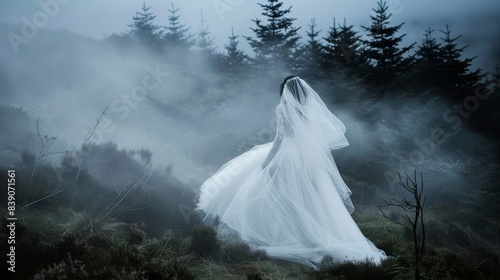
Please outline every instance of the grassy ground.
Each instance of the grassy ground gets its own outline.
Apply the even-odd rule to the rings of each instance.
[[[94,160],[93,167],[105,163],[107,178],[120,178],[125,173],[128,181],[119,188],[107,184],[96,175],[70,164],[58,175],[49,164],[39,163],[27,157],[16,166],[16,215],[18,219],[16,227],[16,273],[12,274],[4,267],[0,273],[0,279],[237,279],[414,279],[415,263],[412,233],[382,216],[377,207],[365,207],[359,202],[353,217],[366,237],[390,256],[378,266],[368,261],[340,263],[324,263],[318,271],[306,266],[270,258],[263,251],[251,251],[248,245],[220,235],[216,226],[204,225],[195,213],[181,211],[196,201],[196,194],[188,191],[189,187],[167,174],[151,173],[145,164],[131,158],[128,152],[107,144],[99,147],[105,155],[102,160]],[[435,206],[426,209],[425,220],[427,239],[427,247],[420,266],[421,279],[500,279],[500,245],[498,241],[498,227],[489,227],[487,237],[468,225],[471,217],[457,218],[464,214],[444,211]],[[0,234],[4,239],[7,235],[6,219],[3,219]],[[7,169],[0,167],[0,181],[6,181]],[[1,242],[2,252],[7,252],[7,242]],[[0,214],[6,218],[7,210],[1,207]],[[1,205],[7,205],[5,196],[0,198]],[[389,217],[398,217],[397,213],[387,212]],[[120,162],[119,167],[109,163]],[[68,154],[62,164],[70,159]]]
[[[413,279],[414,266],[411,240],[402,228],[373,212],[365,210],[354,217],[367,237],[391,256],[378,267],[368,261],[354,263],[326,264],[318,271],[302,265],[269,258],[261,251],[252,251],[246,244],[233,240],[219,238],[214,227],[206,225],[195,226],[189,233],[173,230],[150,233],[145,225],[125,223],[111,218],[101,219],[88,212],[60,208],[56,211],[22,211],[19,216],[20,223],[17,228],[18,252],[15,279]],[[456,225],[456,235],[462,238],[461,244],[450,241],[436,242],[434,236],[439,236],[439,229],[434,229],[421,268],[423,279],[500,279],[498,246],[487,242],[471,230]],[[13,275],[6,274],[1,279],[7,279]],[[447,228],[442,224],[431,227]]]

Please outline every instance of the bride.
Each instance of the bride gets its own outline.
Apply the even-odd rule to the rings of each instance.
[[[277,127],[276,135],[273,142],[256,146],[225,164],[210,178],[204,182],[200,188],[201,193],[196,209],[208,215],[219,216],[221,221],[239,233],[241,238],[254,248],[265,250],[269,256],[312,266],[316,269],[325,256],[330,256],[335,262],[370,259],[377,264],[387,256],[364,236],[350,215],[354,209],[350,196],[351,192],[342,179],[331,154],[330,150],[347,146],[348,142],[344,135],[345,127],[341,121],[329,111],[319,96],[305,81],[295,76],[288,76],[281,85],[281,100],[276,109]]]

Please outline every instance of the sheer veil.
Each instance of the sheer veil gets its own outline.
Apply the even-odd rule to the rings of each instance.
[[[304,164],[312,165],[309,169],[311,170],[315,168],[322,169],[326,168],[330,177],[338,191],[340,196],[351,214],[354,208],[349,197],[351,192],[341,178],[332,156],[329,150],[337,149],[350,145],[344,135],[346,128],[342,122],[329,110],[319,96],[305,81],[298,77],[295,77],[290,79],[285,83],[280,103],[283,113],[285,127],[290,126],[293,131],[294,137],[300,144],[303,149],[303,154],[310,157],[310,161]],[[322,159],[327,160],[327,165]]]
[[[326,255],[337,261],[373,259],[376,263],[385,258],[385,254],[364,236],[350,215],[354,209],[350,196],[351,192],[340,175],[330,150],[347,146],[348,142],[344,135],[346,129],[342,122],[329,110],[315,91],[304,81],[296,76],[284,83],[280,103],[276,108],[277,126],[276,136],[273,142],[258,145],[226,163],[211,177],[204,182],[200,188],[200,198],[195,210],[202,210],[207,215],[216,215],[230,228],[235,230],[253,248],[265,250],[269,256],[313,266],[320,263]]]
[[[285,116],[293,127],[296,135],[312,135],[315,139],[314,143],[322,147],[326,151],[340,148],[350,145],[344,135],[346,129],[343,123],[332,113],[329,110],[316,92],[303,80],[298,77],[294,77],[286,82],[280,103],[285,112]]]

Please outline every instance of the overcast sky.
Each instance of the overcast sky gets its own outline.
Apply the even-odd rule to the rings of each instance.
[[[455,35],[464,35],[459,43],[471,45],[467,50],[467,55],[479,55],[475,66],[492,67],[500,58],[499,44],[500,40],[500,1],[496,0],[388,0],[393,16],[391,21],[395,24],[406,22],[403,32],[408,34],[404,43],[421,42],[423,30],[429,27],[436,29],[435,35],[440,36],[439,31],[448,23]],[[261,18],[261,9],[257,3],[263,3],[267,1],[231,0],[185,0],[181,1],[149,0],[146,3],[157,17],[157,25],[167,25],[168,10],[172,2],[178,8],[182,23],[190,27],[193,34],[199,30],[201,10],[220,51],[223,51],[223,45],[227,43],[227,38],[233,26],[237,35],[252,35],[250,28],[255,26],[251,19]],[[65,28],[71,31],[98,39],[110,34],[126,31],[136,12],[140,10],[143,0],[57,0],[61,3],[59,11],[49,21],[46,28],[55,29]],[[340,21],[347,17],[347,23],[355,26],[360,30],[360,26],[369,24],[369,16],[376,5],[376,0],[314,0],[310,1],[284,0],[284,7],[293,6],[291,16],[297,18],[296,26],[302,26],[301,35],[304,36],[311,19],[315,18],[323,37],[335,16]],[[8,23],[21,25],[23,16],[32,21],[34,15],[42,9],[39,2],[51,2],[56,0],[0,0],[0,21]],[[244,39],[240,38],[244,49],[248,48]],[[6,39],[6,34],[1,35]]]

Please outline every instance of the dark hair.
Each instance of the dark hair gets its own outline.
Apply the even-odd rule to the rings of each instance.
[[[287,76],[281,84],[280,87],[280,97],[283,93],[284,87],[287,81],[298,76],[293,75],[289,75],[291,76]]]
[[[291,94],[293,95],[300,105],[303,101],[302,99],[301,101],[300,93],[298,92],[302,91],[302,92],[305,97],[306,91],[302,83],[298,83],[298,87],[300,88],[297,88],[297,85],[292,86],[290,89]],[[288,80],[295,78],[298,78],[298,76],[292,75],[287,77],[286,77],[281,85],[281,88],[280,95],[282,95],[284,90],[284,87]]]

